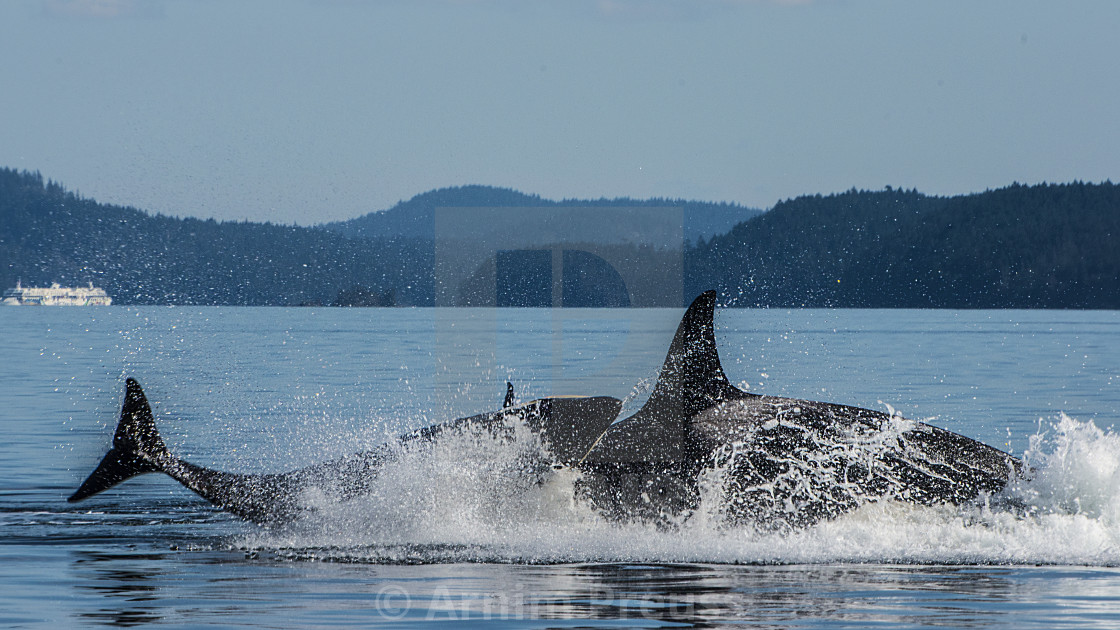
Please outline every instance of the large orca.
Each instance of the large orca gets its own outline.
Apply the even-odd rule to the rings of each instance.
[[[137,381],[129,378],[112,449],[69,500],[76,502],[141,473],[163,472],[224,510],[266,526],[289,522],[307,510],[302,493],[315,489],[342,502],[370,491],[380,468],[414,440],[431,441],[446,432],[503,432],[519,421],[540,435],[553,465],[577,470],[576,494],[609,520],[651,522],[668,527],[692,516],[709,490],[719,512],[731,523],[749,522],[766,527],[799,527],[841,514],[866,501],[891,498],[920,503],[962,503],[1002,489],[1023,466],[1015,457],[962,435],[878,411],[828,403],[760,395],[738,389],[729,382],[720,363],[714,336],[715,291],[700,294],[684,314],[648,401],[633,416],[614,423],[623,403],[612,397],[545,398],[515,407],[510,384],[502,409],[415,431],[379,448],[310,467],[280,474],[238,474],[204,468],[173,456],[160,438],[152,411]]]
[[[646,521],[669,526],[691,516],[700,505],[703,492],[712,491],[719,516],[733,523],[747,522],[770,528],[800,527],[843,513],[866,501],[892,498],[924,504],[940,502],[958,504],[1001,490],[1022,467],[1017,459],[991,446],[944,429],[877,411],[829,403],[753,394],[731,385],[720,363],[714,335],[715,291],[697,296],[682,319],[649,399],[635,414],[612,425],[577,466],[581,474],[577,493],[610,519]]]
[[[477,415],[417,430],[399,437],[396,442],[329,462],[279,474],[241,474],[209,469],[176,457],[167,448],[156,427],[154,414],[136,379],[128,378],[119,420],[111,448],[97,467],[68,500],[75,503],[136,475],[152,472],[165,473],[216,506],[247,520],[268,526],[289,523],[308,511],[304,492],[315,491],[340,502],[371,492],[379,469],[414,442],[434,440],[447,433],[490,434],[499,437],[513,433],[515,423],[522,423],[539,436],[550,461],[541,463],[554,466],[570,465],[582,458],[594,442],[620,413],[622,401],[609,397],[551,397],[515,406],[512,385],[507,383],[507,392],[502,410]]]

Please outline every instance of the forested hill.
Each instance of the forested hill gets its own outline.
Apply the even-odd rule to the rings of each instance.
[[[759,218],[737,226],[727,234],[705,241],[686,254],[686,293],[694,293],[702,287],[718,286],[723,301],[738,306],[811,306],[949,308],[1120,308],[1120,186],[1108,183],[1017,186],[951,198],[929,197],[912,190],[854,191],[830,196],[807,196],[780,203]]]
[[[24,285],[44,285],[52,281],[70,285],[92,282],[107,290],[117,304],[282,305],[331,304],[342,291],[359,285],[379,291],[399,287],[401,293],[393,297],[401,303],[424,303],[431,300],[431,287],[410,287],[417,269],[432,268],[430,251],[404,239],[356,240],[315,229],[242,222],[221,222],[150,215],[137,209],[101,204],[82,198],[35,174],[0,169],[0,283],[7,289],[21,279]]]
[[[725,233],[739,223],[758,216],[762,211],[734,204],[658,198],[646,199],[619,198],[590,200],[580,199],[551,200],[509,189],[488,186],[472,185],[438,189],[418,195],[407,201],[400,202],[388,210],[373,212],[351,220],[324,224],[324,228],[353,238],[379,238],[399,236],[433,239],[436,233],[436,213],[440,209],[485,208],[609,208],[613,210],[631,209],[636,211],[633,216],[640,218],[642,209],[671,208],[678,211],[682,238],[688,243]],[[677,247],[679,242],[657,245]],[[581,235],[581,239],[595,238],[595,235]],[[493,230],[500,230],[502,226],[493,226]]]
[[[700,240],[675,258],[683,263],[683,303],[706,288],[719,288],[721,303],[742,306],[921,307],[974,308],[1120,308],[1120,187],[1106,182],[1011,187],[958,197],[934,197],[904,190],[860,191],[792,199],[715,237]],[[7,289],[21,278],[25,285],[94,283],[108,290],[117,304],[224,304],[233,305],[368,304],[431,305],[436,303],[434,246],[429,232],[407,232],[375,238],[353,237],[326,229],[153,216],[137,209],[101,204],[78,196],[36,174],[0,169],[0,285]],[[609,251],[632,286],[681,282],[682,273],[667,250],[614,243]],[[445,207],[457,197],[463,207],[497,206],[493,188],[470,187],[469,194],[491,195],[477,203],[461,189],[437,190],[414,199],[418,206]],[[564,298],[567,304],[643,304],[595,294],[611,276],[601,265],[578,278],[585,295]],[[464,270],[476,287],[496,271],[493,259]],[[567,206],[506,190],[507,207],[532,207],[532,200]],[[647,305],[682,306],[663,297]],[[673,204],[653,199],[652,206]]]

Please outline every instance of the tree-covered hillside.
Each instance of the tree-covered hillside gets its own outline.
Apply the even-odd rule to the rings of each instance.
[[[658,198],[648,199],[616,198],[612,199],[568,199],[556,201],[504,188],[472,185],[433,190],[400,202],[388,210],[373,212],[351,220],[325,224],[323,228],[356,238],[381,238],[391,236],[401,236],[432,239],[437,237],[436,214],[439,209],[492,208],[530,208],[553,209],[561,212],[569,208],[601,208],[642,210],[671,209],[680,223],[678,241],[692,242],[727,232],[736,224],[758,216],[762,211],[734,204]],[[618,243],[611,235],[599,235],[598,243]],[[660,247],[680,247],[680,242],[648,243]],[[586,241],[598,236],[594,234],[580,234],[574,239]],[[494,230],[500,230],[502,226],[489,226]]]
[[[466,236],[453,247],[438,248],[428,228],[407,228],[408,209],[427,222],[438,207],[603,207],[603,200],[553,202],[511,191],[478,186],[432,191],[379,216],[325,229],[152,216],[136,209],[100,204],[78,196],[38,175],[0,168],[0,284],[97,283],[120,304],[346,305],[547,304],[558,294],[566,305],[680,306],[702,290],[718,288],[722,303],[740,306],[1015,308],[1120,308],[1120,187],[1110,183],[1020,186],[948,198],[904,190],[858,191],[790,199],[726,232],[684,247],[543,240],[482,251]],[[361,237],[360,221],[379,221],[380,237]],[[665,200],[626,201],[626,208],[661,208]],[[533,297],[510,295],[514,285],[532,287]],[[721,208],[717,203],[681,202],[686,207]],[[550,285],[559,277],[563,286],[559,293]],[[392,220],[400,233],[386,232]],[[743,208],[725,207],[732,216]],[[446,260],[448,250],[462,253]]]
[[[0,169],[0,283],[9,288],[20,278],[26,286],[50,283],[83,284],[90,281],[105,288],[118,304],[289,305],[333,302],[342,290],[360,285],[382,293],[394,289],[399,303],[426,303],[431,301],[431,286],[419,286],[412,281],[418,270],[431,269],[430,251],[406,240],[380,240],[350,239],[320,230],[264,224],[151,216],[137,209],[100,204],[71,193],[35,174]]]
[[[1120,255],[1113,244],[1120,235],[1120,187],[1113,184],[1012,185],[1012,187],[950,198],[929,197],[912,190],[854,191],[836,195],[803,197],[780,203],[760,218],[741,224],[729,233],[698,245],[685,256],[690,293],[708,286],[719,286],[723,300],[735,305],[802,306],[990,308],[1120,308]]]

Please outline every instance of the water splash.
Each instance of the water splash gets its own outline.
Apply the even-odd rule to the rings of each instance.
[[[513,440],[457,436],[411,449],[382,472],[375,493],[340,505],[320,505],[316,515],[290,530],[242,535],[232,544],[285,558],[353,562],[522,562],[541,563],[598,562],[803,563],[1040,564],[1120,565],[1120,435],[1063,415],[1050,427],[1033,436],[1024,459],[1032,472],[1027,479],[1017,480],[1001,493],[961,506],[944,505],[924,506],[891,499],[871,501],[856,496],[858,508],[805,527],[762,527],[736,524],[725,518],[727,484],[718,465],[701,480],[701,508],[673,528],[608,522],[573,496],[579,473],[570,469],[541,468],[542,446],[532,432],[520,428]],[[870,452],[875,446],[873,439],[852,439],[837,448]],[[801,483],[811,471],[804,467],[797,472]],[[906,430],[905,422],[885,432]],[[808,493],[811,484],[798,487]]]
[[[1093,422],[1081,422],[1062,413],[1049,430],[1044,430],[1031,437],[1029,449],[1024,453],[1024,462],[1035,471],[1028,482],[1015,484],[1012,489],[1030,508],[1033,514],[1063,514],[1084,516],[1089,519],[1114,526],[1120,526],[1120,435],[1097,427]]]

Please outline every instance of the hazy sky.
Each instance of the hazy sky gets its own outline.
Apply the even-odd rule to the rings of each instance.
[[[0,10],[0,166],[37,171],[90,198],[175,215],[307,224],[356,217],[434,188],[475,183],[509,187],[547,197],[684,197],[765,207],[799,194],[894,186],[941,194],[967,193],[1019,182],[1120,179],[1120,1],[1100,1],[590,0],[399,0],[379,2],[354,0],[4,0]]]

